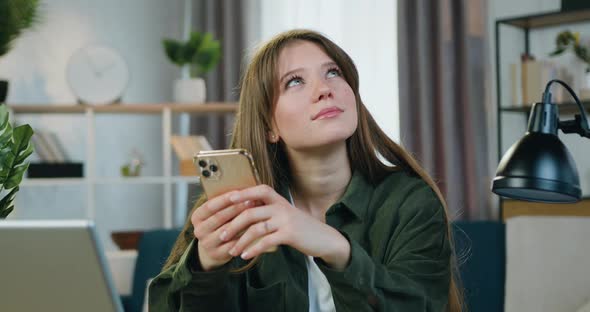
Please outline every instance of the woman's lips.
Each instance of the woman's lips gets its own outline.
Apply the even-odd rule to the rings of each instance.
[[[335,117],[342,113],[344,111],[336,107],[330,107],[322,110],[313,117],[312,120],[318,120],[330,118]]]

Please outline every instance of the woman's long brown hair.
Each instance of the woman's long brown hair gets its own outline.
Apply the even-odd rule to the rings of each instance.
[[[352,136],[347,140],[347,149],[353,171],[360,171],[372,184],[377,184],[391,172],[400,169],[420,177],[434,190],[443,206],[447,220],[447,234],[452,247],[453,242],[446,203],[438,187],[416,160],[399,145],[394,142],[381,130],[360,99],[358,72],[351,58],[338,46],[324,36],[314,31],[300,29],[281,33],[259,48],[252,58],[241,79],[239,105],[230,148],[245,148],[253,154],[261,182],[275,188],[283,181],[289,181],[289,165],[284,151],[280,144],[272,144],[267,141],[267,133],[272,129],[271,125],[274,111],[274,104],[278,96],[278,61],[281,50],[290,43],[296,40],[302,40],[316,43],[339,66],[345,79],[355,93],[358,116],[358,127]],[[461,311],[463,306],[462,293],[460,289],[456,258],[454,250],[451,259],[451,267],[452,277],[450,281],[448,311]],[[178,262],[190,242],[194,239],[192,223],[189,218],[176,242],[164,268],[165,269]],[[202,205],[207,199],[202,195],[196,202],[192,211]],[[239,272],[249,269],[257,261],[255,260]],[[379,159],[378,155],[395,166],[388,165]]]

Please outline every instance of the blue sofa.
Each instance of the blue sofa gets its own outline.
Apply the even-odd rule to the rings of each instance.
[[[504,310],[505,270],[505,224],[501,222],[479,221],[458,221],[453,223],[453,232],[456,251],[458,255],[459,268],[464,292],[465,303],[468,311],[486,312],[491,311],[495,312]]]
[[[455,246],[458,256],[460,273],[464,289],[465,301],[468,311],[486,312],[491,311],[503,311],[504,299],[505,264],[505,225],[500,222],[479,221],[475,222],[458,221],[453,223],[453,231]],[[157,230],[145,232],[139,242],[138,253],[133,277],[132,294],[128,297],[124,297],[123,302],[126,312],[140,312],[143,304],[147,280],[156,276],[160,271],[180,231],[178,228],[170,230]]]
[[[123,296],[122,299],[123,306],[126,312],[142,312],[147,280],[156,276],[161,270],[180,232],[180,229],[170,229],[168,230],[154,230],[145,232],[139,240],[138,249],[138,253],[134,270],[132,285],[132,292],[130,296]]]

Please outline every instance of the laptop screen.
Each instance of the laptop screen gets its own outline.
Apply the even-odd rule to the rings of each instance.
[[[87,221],[37,221],[3,220],[0,224],[0,285],[0,311],[122,311],[120,300],[114,288],[101,246],[97,238],[93,224]]]

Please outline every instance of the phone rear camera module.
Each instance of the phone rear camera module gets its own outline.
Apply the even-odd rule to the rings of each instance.
[[[199,160],[198,165],[203,168],[205,168],[207,166],[207,162],[204,160]]]
[[[210,171],[206,170],[203,170],[202,173],[203,176],[207,178],[211,176],[211,175]]]
[[[218,171],[218,167],[215,165],[210,165],[209,168],[211,171],[212,172],[216,172]]]

